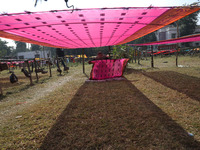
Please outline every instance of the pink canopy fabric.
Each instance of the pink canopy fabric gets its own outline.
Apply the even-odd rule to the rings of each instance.
[[[95,60],[90,62],[93,64],[93,67],[91,71],[90,78],[92,80],[99,80],[111,78],[120,77],[124,74],[123,73],[124,69],[128,61],[128,59],[107,59],[103,60]]]
[[[97,47],[117,45],[126,43],[141,37],[157,30],[190,14],[200,10],[200,7],[139,7],[130,7],[126,8],[115,8],[81,9],[75,9],[72,14],[70,10],[57,10],[45,12],[30,12],[7,14],[0,14],[0,37],[7,38],[19,41],[41,45],[50,47],[65,48],[84,48]]]
[[[200,34],[196,34],[196,35],[185,36],[183,37],[166,40],[153,42],[152,42],[140,44],[133,44],[131,45],[137,46],[141,46],[156,45],[167,44],[180,43],[191,42],[200,41]]]

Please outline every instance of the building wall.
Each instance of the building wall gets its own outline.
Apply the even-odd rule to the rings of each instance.
[[[163,28],[158,30],[156,33],[157,41],[166,40],[174,38],[177,38],[177,28],[171,25],[167,25],[169,26],[163,27]],[[200,46],[200,41],[195,41],[197,42],[193,42],[192,41],[191,46],[197,47],[195,46]],[[197,26],[197,27],[194,34],[199,34],[200,32],[200,26]],[[183,43],[182,46],[184,45]]]
[[[51,53],[50,55],[49,51],[31,51],[29,52],[18,52],[17,54],[17,58],[20,59],[27,59],[42,58],[48,58],[48,53],[50,58],[51,58]]]

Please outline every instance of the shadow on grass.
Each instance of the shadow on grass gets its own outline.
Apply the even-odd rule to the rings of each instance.
[[[25,79],[27,79],[26,82],[19,81],[19,82],[14,83],[10,83],[10,80],[7,78],[1,78],[0,79],[0,86],[5,89],[2,91],[6,94],[0,96],[0,101],[7,97],[9,95],[17,93],[22,92],[29,89],[30,88],[38,84],[40,84],[47,83],[50,79],[50,77],[45,78],[41,78],[40,80],[40,77],[38,83],[33,77],[33,83],[31,86],[29,82],[30,79],[26,77]],[[2,79],[5,79],[6,82],[3,83],[3,82],[1,82],[2,81],[4,80]],[[24,78],[19,78],[22,79]],[[4,92],[5,91],[7,92]]]
[[[157,71],[155,72],[143,72],[144,75],[150,78],[151,78],[156,81],[159,82],[165,86],[166,86],[172,89],[177,90],[177,91],[185,94],[189,97],[198,101],[200,101],[200,91],[199,93],[200,85],[200,80],[199,78],[186,75],[172,71]]]
[[[4,95],[0,95],[0,101],[4,99],[6,96]]]
[[[84,73],[83,73],[87,78],[88,80],[90,78],[88,74]]]
[[[121,81],[97,82],[86,82],[77,92],[71,101],[59,117],[46,136],[40,148],[41,150],[76,149],[200,149],[200,143],[194,140],[194,138],[189,136],[185,130],[174,121],[158,107],[153,103],[142,93],[128,80]]]

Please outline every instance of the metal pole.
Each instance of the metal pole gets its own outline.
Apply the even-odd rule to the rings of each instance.
[[[84,49],[82,49],[82,57],[83,69],[83,73],[85,73],[85,69],[84,58]]]
[[[151,67],[154,68],[154,64],[153,55],[153,46],[150,46],[151,50]]]

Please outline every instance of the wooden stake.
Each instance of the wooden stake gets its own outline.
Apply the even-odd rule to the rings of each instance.
[[[147,47],[146,49],[146,52],[145,55],[147,61]]]
[[[85,73],[85,69],[84,56],[84,49],[82,49],[82,57],[83,69],[83,73]]]
[[[176,50],[177,48],[176,57],[176,67],[178,67],[178,55],[179,45],[178,42],[176,46],[177,46]],[[177,38],[179,38],[179,26],[177,22],[176,21],[177,29]]]
[[[50,58],[48,57],[49,68],[50,76],[51,77],[52,77],[51,66],[50,62]]]
[[[32,81],[32,77],[30,69],[30,66],[27,59],[26,64],[27,62],[28,71],[30,75],[30,85],[33,85]]]
[[[138,58],[138,64],[140,64],[140,47],[138,47],[137,51],[139,52],[137,54]]]
[[[137,50],[135,48],[135,53],[134,51],[135,55],[135,58],[134,56],[135,60],[135,64],[136,62],[136,58],[137,52],[136,54]]]
[[[154,64],[153,55],[153,46],[150,46],[151,50],[151,67],[154,68]]]
[[[60,60],[57,56],[57,65],[59,66],[57,66],[59,70],[62,70],[60,68]],[[60,71],[60,75],[61,75],[61,71]]]
[[[34,58],[35,70],[37,82],[39,81],[39,78],[37,72],[38,68],[37,70],[37,63],[35,59]]]

